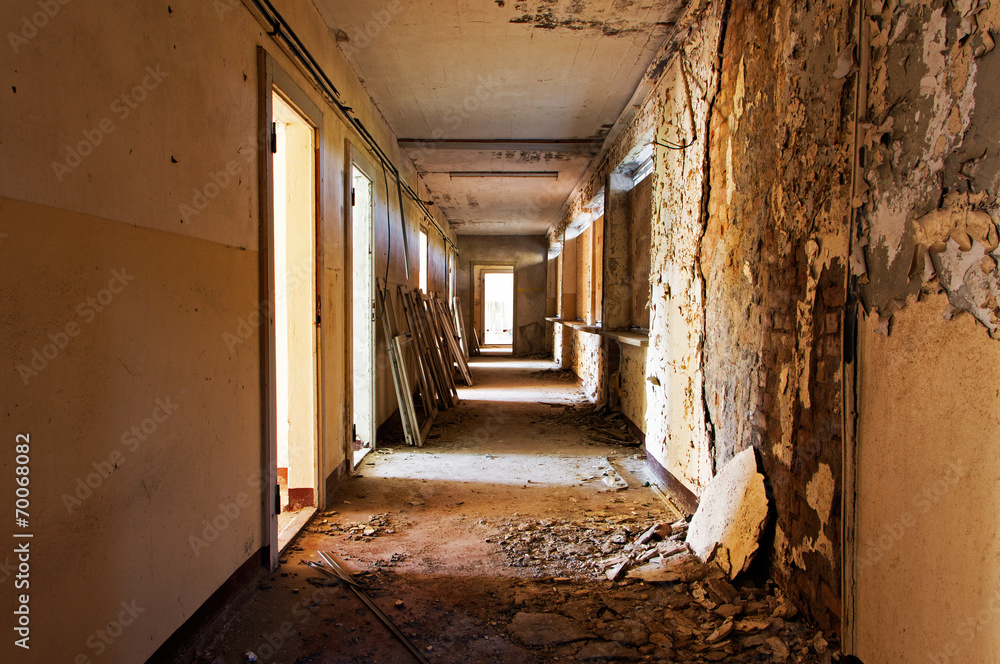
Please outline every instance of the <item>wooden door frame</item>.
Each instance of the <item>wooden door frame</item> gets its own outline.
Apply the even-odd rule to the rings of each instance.
[[[518,308],[517,304],[518,284],[517,261],[470,261],[470,272],[472,301],[470,304],[472,308],[472,323],[477,329],[477,333],[481,335],[480,340],[480,347],[485,346],[485,315],[481,310],[484,305],[484,300],[477,305],[476,300],[477,285],[476,287],[477,268],[482,268],[485,274],[490,267],[504,268],[495,272],[502,273],[510,271],[513,275],[513,285],[512,290],[513,310],[511,355],[516,355],[518,351],[517,332]],[[476,312],[478,306],[480,310],[480,319],[483,323],[483,329],[478,329]]]
[[[313,481],[317,506],[322,507],[326,501],[323,473],[324,410],[322,406],[323,395],[321,305],[323,295],[321,226],[323,217],[321,205],[321,152],[323,141],[323,114],[320,108],[262,46],[258,46],[258,134],[257,138],[259,195],[258,200],[259,302],[261,307],[260,364],[262,445],[260,474],[262,549],[266,551],[263,563],[270,569],[276,569],[279,560],[277,515],[280,508],[277,487],[277,418],[274,295],[275,291],[274,256],[274,214],[273,185],[274,171],[271,126],[273,119],[272,93],[278,92],[313,128],[314,134],[314,265],[314,361],[315,438],[314,442],[315,468]]]
[[[350,200],[353,185],[352,174],[355,163],[372,182],[371,199],[372,216],[369,239],[371,251],[371,290],[373,302],[376,298],[375,241],[375,229],[378,201],[378,185],[377,170],[372,160],[347,137],[345,141],[345,165],[344,173],[345,185],[345,299],[347,314],[345,322],[345,361],[346,373],[345,378],[347,407],[345,421],[345,462],[348,474],[354,471],[354,442],[352,427],[354,423],[354,387],[353,306],[354,284],[353,280],[354,224],[353,206]],[[372,450],[376,449],[377,412],[376,407],[376,387],[377,327],[373,319],[370,331],[370,365],[372,369],[370,403],[372,423],[371,438]]]

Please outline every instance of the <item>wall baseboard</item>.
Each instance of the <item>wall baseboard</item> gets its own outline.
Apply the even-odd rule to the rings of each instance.
[[[656,459],[647,452],[647,466],[659,483],[670,496],[683,509],[693,514],[697,510],[699,502],[698,497]]]
[[[344,459],[329,475],[325,481],[325,499],[327,504],[320,507],[328,510],[330,497],[336,492],[342,479],[348,474],[347,469],[352,460]]]
[[[206,648],[216,636],[222,627],[243,605],[242,601],[256,589],[259,578],[266,573],[266,564],[269,559],[268,548],[264,547],[250,556],[147,660],[145,664],[173,664],[177,662],[193,661],[200,650]]]

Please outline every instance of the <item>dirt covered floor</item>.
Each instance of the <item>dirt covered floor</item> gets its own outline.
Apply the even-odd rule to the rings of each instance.
[[[545,362],[481,357],[472,364],[477,386],[461,390],[462,404],[439,415],[426,446],[418,449],[395,444],[371,454],[284,554],[279,569],[265,579],[198,662],[228,664],[253,661],[283,664],[408,664],[417,660],[352,592],[302,562],[319,561],[318,550],[333,554],[432,663],[641,662],[837,662],[834,638],[801,621],[794,607],[780,597],[769,583],[739,580],[731,586],[716,568],[683,558],[683,516],[648,488],[641,448],[632,447],[620,419],[593,413],[574,382]],[[683,561],[667,582],[647,583],[627,576],[630,569],[663,557]]]

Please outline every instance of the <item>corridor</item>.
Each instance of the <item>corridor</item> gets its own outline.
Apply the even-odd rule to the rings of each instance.
[[[416,660],[349,590],[302,563],[319,560],[317,549],[336,555],[431,662],[455,664],[602,661],[699,662],[830,662],[834,651],[821,631],[792,619],[786,606],[747,580],[739,584],[739,599],[714,602],[697,574],[687,583],[645,583],[625,577],[614,583],[606,579],[605,565],[651,526],[679,521],[683,515],[649,489],[642,453],[636,447],[611,446],[591,440],[593,406],[585,400],[571,373],[555,369],[550,360],[481,357],[471,362],[478,384],[461,391],[461,406],[441,416],[439,434],[424,447],[385,446],[366,459],[357,476],[344,482],[326,512],[319,514],[281,558],[281,567],[262,581],[197,663],[240,664],[250,651],[262,662],[333,664],[408,664]],[[733,615],[745,631],[702,641]],[[542,631],[517,615],[559,615],[559,621]],[[617,478],[626,479],[628,487],[614,486]]]
[[[330,551],[432,662],[683,661],[984,664],[1000,653],[1000,101],[1000,0],[100,0],[3,0],[0,4],[0,376],[0,543],[0,661],[4,664],[274,664],[407,662],[413,656],[353,594],[312,566]]]

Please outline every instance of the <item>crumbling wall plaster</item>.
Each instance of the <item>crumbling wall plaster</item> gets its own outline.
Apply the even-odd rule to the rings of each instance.
[[[623,344],[619,344],[620,352],[620,365],[617,373],[619,401],[618,405],[622,413],[644,434],[646,433],[646,348]]]
[[[1000,174],[1000,152],[997,148],[995,112],[1000,96],[993,83],[1000,74],[1000,56],[995,52],[993,32],[1000,27],[1000,7],[979,1],[910,3],[891,0],[871,7],[867,41],[871,55],[870,80],[862,144],[866,152],[865,183],[856,204],[863,207],[862,237],[852,267],[862,282],[862,301],[868,311],[880,316],[879,332],[889,334],[892,314],[904,306],[908,296],[919,292],[946,292],[949,301],[943,314],[948,318],[958,310],[967,310],[996,337],[1000,336],[1000,282],[997,271]]]
[[[774,504],[775,530],[771,564],[775,576],[824,627],[837,627],[840,619],[840,489],[842,448],[841,421],[841,319],[846,297],[845,276],[851,193],[853,89],[846,77],[834,77],[842,54],[850,52],[853,23],[850,2],[834,0],[805,7],[777,3],[751,8],[734,3],[727,26],[720,91],[712,121],[708,217],[700,259],[705,281],[705,405],[712,431],[710,455],[715,472],[748,445],[759,449]]]
[[[582,388],[589,399],[594,402],[599,402],[603,394],[603,388],[600,384],[602,355],[601,344],[601,338],[598,334],[576,330],[570,330],[571,346],[570,354],[571,362],[570,366],[580,381]]]
[[[709,428],[705,417],[703,351],[705,339],[704,283],[701,265],[701,244],[705,222],[705,197],[707,190],[708,120],[718,85],[718,53],[725,2],[699,8],[701,19],[692,23],[687,36],[672,59],[650,101],[659,117],[653,183],[654,206],[651,233],[651,262],[650,341],[647,356],[647,452],[694,493],[700,493],[713,475]]]

